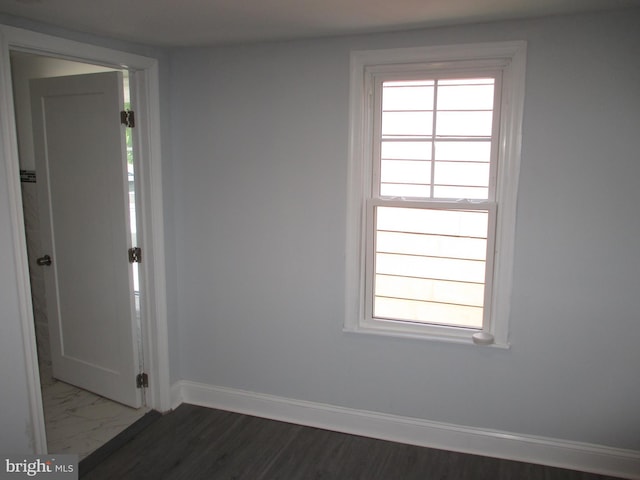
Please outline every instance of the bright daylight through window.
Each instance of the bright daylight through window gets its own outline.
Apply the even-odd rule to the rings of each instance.
[[[374,129],[379,136],[380,160],[374,164],[380,169],[375,194],[381,199],[374,207],[375,236],[372,262],[375,267],[373,282],[373,316],[377,318],[481,328],[484,304],[489,210],[493,216],[493,202],[489,203],[491,161],[494,119],[494,78],[464,78],[460,79],[433,79],[413,81],[389,81],[381,83],[381,127]],[[476,209],[459,209],[459,200],[484,200],[475,203]],[[396,198],[412,198],[410,208],[397,206]]]
[[[507,345],[506,323],[510,288],[524,72],[524,43],[497,44],[357,52],[352,55],[350,204],[348,248],[350,263],[347,270],[347,330],[384,334],[424,337],[483,344]]]

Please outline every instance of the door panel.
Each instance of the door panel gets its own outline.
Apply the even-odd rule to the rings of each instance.
[[[136,407],[141,406],[141,395],[135,384],[135,377],[139,369],[135,313],[132,291],[132,275],[127,253],[130,244],[128,194],[124,131],[119,120],[119,113],[124,105],[121,72],[104,73],[32,80],[30,85],[39,200],[43,233],[43,253],[51,256],[53,264],[44,267],[54,377],[125,404]]]

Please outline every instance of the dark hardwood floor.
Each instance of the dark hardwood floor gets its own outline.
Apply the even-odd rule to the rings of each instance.
[[[80,478],[84,480],[114,479],[133,480],[187,479],[303,480],[311,479],[412,480],[604,480],[610,477],[524,463],[413,446],[285,423],[184,404],[168,415],[148,417],[80,463]]]

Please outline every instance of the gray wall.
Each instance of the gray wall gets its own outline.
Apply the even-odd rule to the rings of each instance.
[[[638,304],[640,277],[640,217],[636,209],[640,161],[637,145],[640,104],[640,10],[322,40],[221,48],[174,50],[171,56],[172,207],[175,213],[177,358],[171,359],[177,378],[292,398],[468,426],[495,429],[640,450],[640,375],[640,311]],[[529,41],[522,163],[519,194],[510,351],[401,339],[385,339],[343,333],[346,180],[348,145],[348,78],[350,49],[446,44],[523,39]]]

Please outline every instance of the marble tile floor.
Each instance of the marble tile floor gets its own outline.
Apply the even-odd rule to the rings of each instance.
[[[78,454],[81,460],[114,437],[144,415],[148,411],[145,407],[134,409],[112,401],[76,387],[56,380],[52,380],[42,385],[42,395],[45,418],[48,452],[60,454]]]

